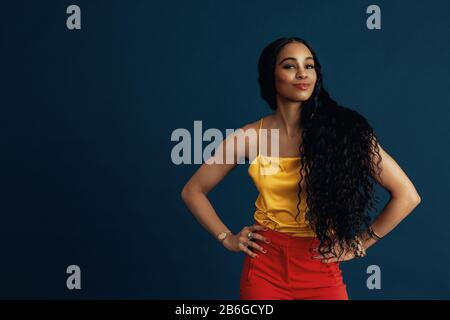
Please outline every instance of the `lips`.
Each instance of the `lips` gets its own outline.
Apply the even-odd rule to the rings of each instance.
[[[295,87],[301,90],[307,90],[310,86],[310,84],[306,83],[301,83],[297,84],[294,84]]]

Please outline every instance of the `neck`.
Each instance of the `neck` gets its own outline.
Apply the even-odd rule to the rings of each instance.
[[[274,118],[274,122],[277,128],[278,127],[280,131],[280,135],[283,134],[289,137],[295,137],[300,135],[301,133],[299,122],[300,122],[301,110],[302,102],[296,102],[283,100],[279,97],[277,97],[277,108],[275,112]]]

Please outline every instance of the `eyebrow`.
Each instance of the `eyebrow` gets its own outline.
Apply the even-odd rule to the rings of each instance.
[[[280,64],[286,60],[297,60],[296,58],[292,57],[287,57],[285,58],[278,63]],[[313,60],[314,60],[312,56],[309,56],[304,59],[306,60],[310,60],[308,59]]]

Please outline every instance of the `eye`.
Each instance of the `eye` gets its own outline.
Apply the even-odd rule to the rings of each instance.
[[[307,67],[311,67],[312,70],[314,67],[314,65],[310,64],[308,65],[307,66]]]
[[[287,64],[282,67],[285,69],[290,69],[292,67],[296,68],[294,67],[296,66],[289,64]]]

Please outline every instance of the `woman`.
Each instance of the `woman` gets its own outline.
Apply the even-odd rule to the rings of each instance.
[[[349,299],[340,268],[340,262],[364,256],[367,249],[397,226],[421,201],[414,185],[395,161],[380,145],[373,129],[365,118],[353,110],[338,105],[329,95],[323,86],[321,66],[314,51],[305,40],[298,38],[281,38],[268,45],[261,54],[258,66],[261,95],[271,108],[273,113],[230,134],[217,149],[216,154],[199,168],[183,188],[182,198],[197,220],[230,251],[246,253],[240,283],[240,299]],[[260,193],[255,203],[254,225],[245,227],[234,235],[219,218],[207,197],[207,193],[223,179],[237,164],[240,159],[250,159],[248,172]],[[372,178],[391,194],[391,198],[380,214],[371,222],[369,211],[375,208],[374,185]],[[264,142],[275,148],[275,157],[264,150]],[[235,148],[239,139],[245,139],[245,148]],[[255,145],[258,152],[254,156]]]

